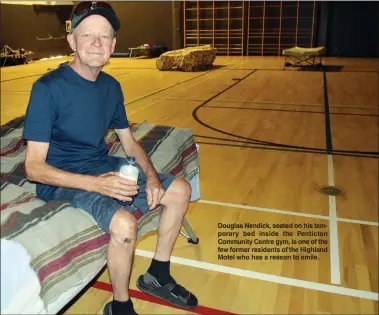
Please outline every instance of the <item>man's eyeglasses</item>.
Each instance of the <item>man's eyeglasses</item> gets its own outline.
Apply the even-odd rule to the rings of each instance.
[[[94,9],[99,7],[104,8],[110,10],[114,13],[114,11],[111,5],[105,2],[89,1],[90,2],[84,1],[86,2],[82,2],[77,5],[74,12],[75,15],[81,15],[90,11]]]

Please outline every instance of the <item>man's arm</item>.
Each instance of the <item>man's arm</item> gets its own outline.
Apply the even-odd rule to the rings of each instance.
[[[43,142],[28,141],[27,145],[25,163],[25,167],[27,178],[31,181],[58,187],[72,188],[90,191],[92,190],[93,178],[92,176],[70,173],[56,168],[49,165],[46,162],[47,153],[49,148],[49,143]]]
[[[136,184],[117,175],[114,171],[100,176],[93,176],[70,173],[51,166],[46,163],[47,156],[50,145],[53,123],[58,117],[59,108],[58,103],[54,101],[54,92],[50,84],[40,81],[36,81],[33,85],[25,119],[25,123],[23,133],[23,139],[27,140],[27,145],[25,161],[25,166],[27,178],[31,181],[52,186],[79,189],[106,195],[124,201],[131,200],[130,196],[135,195],[138,188]]]
[[[31,181],[58,187],[75,188],[87,190],[91,190],[91,182],[89,177],[70,173],[60,170],[51,166],[46,163],[46,159],[50,144],[53,123],[58,117],[56,112],[59,112],[57,102],[54,102],[54,92],[50,85],[37,80],[33,85],[27,110],[25,119],[25,123],[23,133],[23,137],[27,142],[25,162],[25,167],[27,178]]]
[[[138,164],[147,177],[145,178],[153,177],[157,177],[157,173],[152,164],[151,160],[143,149],[140,145],[135,139],[129,127],[124,129],[115,129],[124,150],[127,155],[130,155],[135,157]]]
[[[49,147],[49,143],[43,142],[28,141],[27,145],[25,163],[25,167],[27,178],[31,181],[58,187],[79,189],[91,192],[94,192],[124,201],[130,201],[132,196],[136,194],[139,187],[134,183],[118,176],[117,173],[110,173],[99,176],[84,175],[67,172],[51,166],[46,163],[47,154]]]

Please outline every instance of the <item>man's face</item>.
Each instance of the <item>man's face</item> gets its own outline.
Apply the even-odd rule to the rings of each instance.
[[[75,51],[78,57],[81,61],[84,64],[91,67],[101,67],[105,65],[114,51],[116,40],[113,35],[113,29],[110,23],[103,17],[99,15],[92,15],[83,20],[74,31],[73,34],[68,34],[68,40],[72,50]]]

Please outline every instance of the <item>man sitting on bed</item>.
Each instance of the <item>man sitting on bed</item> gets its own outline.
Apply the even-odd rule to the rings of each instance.
[[[130,129],[124,106],[123,94],[120,84],[111,76],[101,71],[114,51],[119,21],[111,7],[107,3],[99,2],[95,3],[85,2],[79,4],[75,9],[72,20],[72,30],[67,38],[74,55],[73,61],[63,65],[39,78],[33,86],[26,114],[23,138],[27,140],[27,147],[25,165],[28,179],[37,183],[37,196],[44,200],[70,200],[73,207],[80,208],[88,212],[105,232],[111,234],[107,255],[107,263],[113,290],[114,299],[104,307],[104,314],[136,314],[128,290],[137,234],[137,223],[132,211],[138,207],[144,214],[160,204],[164,206],[158,229],[158,239],[155,254],[150,266],[146,273],[138,278],[137,285],[142,291],[161,298],[177,306],[184,308],[194,308],[197,304],[197,298],[183,287],[176,283],[170,274],[170,260],[174,243],[178,236],[191,194],[191,188],[187,181],[164,174],[158,174],[144,151],[134,139]],[[115,129],[126,154],[134,156],[141,170],[137,183],[119,177],[117,173],[124,159],[108,156],[104,137],[109,128]],[[128,201],[135,195],[132,206],[121,206],[116,200]]]

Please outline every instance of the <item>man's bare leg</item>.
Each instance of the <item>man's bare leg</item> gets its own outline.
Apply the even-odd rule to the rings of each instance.
[[[196,307],[198,303],[197,298],[183,287],[179,285],[175,285],[175,280],[171,277],[170,270],[170,259],[174,244],[178,236],[189,201],[191,193],[191,187],[184,179],[176,179],[172,183],[162,199],[161,202],[165,207],[161,216],[158,229],[158,239],[154,258],[146,274],[140,277],[137,282],[137,286],[143,291],[161,298],[179,307],[188,308],[192,308]],[[170,289],[165,285],[169,284]]]
[[[182,225],[186,210],[187,210],[191,194],[191,187],[184,179],[177,179],[171,185],[162,199],[161,204],[165,206],[161,216],[158,228],[158,237],[154,259],[161,261],[168,261],[171,256],[174,244],[179,234]]]
[[[130,279],[133,262],[135,246],[137,235],[137,222],[134,216],[125,210],[119,210],[113,217],[110,226],[110,232],[111,238],[108,246],[107,257],[107,264],[113,291],[114,301],[112,306],[119,306],[120,310],[123,309],[123,314],[127,314],[126,310],[130,305],[131,307],[130,311],[133,310],[133,306],[131,302],[128,290],[129,289]],[[129,306],[121,304],[126,301],[128,301]],[[114,308],[112,308],[113,314],[118,313]]]

